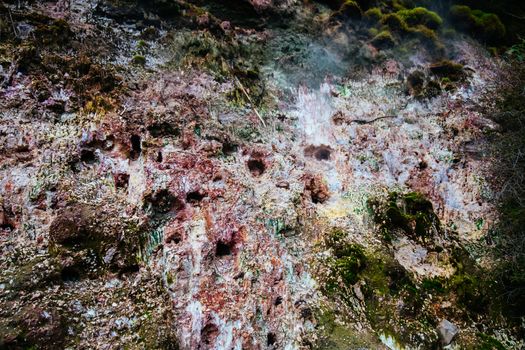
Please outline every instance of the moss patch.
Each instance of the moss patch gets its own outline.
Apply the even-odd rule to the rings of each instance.
[[[490,44],[500,44],[504,38],[506,33],[506,29],[504,25],[496,14],[484,12],[480,10],[474,10],[467,6],[459,5],[451,6],[450,13],[451,17],[455,26],[462,30],[466,31],[480,39],[485,41]]]
[[[437,13],[430,11],[425,8],[421,7],[416,8],[403,10],[396,12],[408,25],[412,27],[422,25],[430,29],[434,30],[438,29],[442,26],[443,22],[441,18]]]
[[[368,204],[373,213],[375,222],[380,225],[385,238],[390,239],[397,230],[401,230],[408,235],[413,238],[426,243],[435,234],[440,232],[441,228],[439,220],[433,210],[432,203],[422,195],[416,192],[401,194],[394,192],[389,194],[385,201],[374,199],[369,200]]]

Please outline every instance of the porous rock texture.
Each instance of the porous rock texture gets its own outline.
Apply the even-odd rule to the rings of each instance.
[[[451,41],[451,55],[468,67],[468,77],[451,92],[443,91],[424,101],[407,93],[405,77],[418,68],[430,82],[432,55],[415,54],[405,60],[385,59],[358,31],[327,20],[326,7],[289,1],[238,1],[239,5],[252,10],[253,19],[232,14],[236,5],[201,1],[121,1],[74,0],[68,1],[1,1],[0,204],[0,348],[53,349],[289,349],[366,347],[376,349],[397,346],[397,337],[411,346],[439,344],[437,321],[449,313],[465,336],[456,340],[471,344],[478,328],[447,300],[425,299],[425,307],[435,322],[433,327],[406,330],[410,337],[398,337],[369,317],[365,283],[342,287],[344,294],[325,293],[323,285],[329,269],[333,249],[322,243],[334,227],[345,231],[345,239],[374,252],[386,249],[397,265],[415,283],[427,278],[452,276],[458,268],[451,261],[452,247],[484,236],[494,215],[483,171],[480,135],[494,127],[478,108],[502,68],[474,40]],[[383,196],[392,190],[424,193],[444,228],[431,232],[431,244],[402,231],[386,244],[374,223],[368,199]],[[521,345],[502,325],[500,339],[517,348]],[[489,325],[480,315],[478,329]]]

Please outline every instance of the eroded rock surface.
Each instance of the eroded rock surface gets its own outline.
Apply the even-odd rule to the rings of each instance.
[[[387,7],[369,12],[365,2],[330,2],[331,10],[322,4],[291,1],[112,1],[0,2],[0,146],[0,347],[56,349],[262,349],[433,348],[452,343],[462,348],[492,341],[516,349],[523,345],[514,327],[484,309],[491,297],[479,276],[488,259],[473,259],[468,249],[485,238],[496,216],[483,150],[483,135],[496,129],[481,108],[505,67],[474,40],[435,32],[444,24],[430,13],[420,10],[427,20],[421,23],[411,10]],[[385,45],[385,37],[401,45]],[[388,27],[389,35],[373,32]]]

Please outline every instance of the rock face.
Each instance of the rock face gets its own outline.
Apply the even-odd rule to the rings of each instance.
[[[497,79],[500,66],[487,56],[478,44],[449,38],[454,50],[444,52],[472,69],[446,61],[435,62],[435,47],[421,49],[415,57],[384,51],[429,34],[421,24],[406,33],[384,34],[397,45],[377,45],[377,32],[368,40],[360,25],[372,25],[384,30],[382,23],[352,22],[366,10],[367,2],[329,2],[340,14],[312,2],[282,1],[74,0],[51,2],[0,2],[0,279],[0,348],[91,349],[316,349],[380,348],[398,343],[408,347],[433,348],[453,340],[466,347],[478,345],[478,328],[460,322],[470,318],[474,300],[487,300],[474,263],[463,246],[486,233],[493,216],[493,203],[486,195],[482,158],[463,153],[464,145],[483,135],[488,124],[479,107],[488,91],[487,82]],[[476,309],[480,330],[490,324],[485,310]],[[432,326],[445,316],[463,328],[443,320],[437,331]],[[374,12],[394,10],[387,6]],[[509,329],[506,340],[515,338]]]
[[[438,328],[439,335],[442,343],[445,346],[450,344],[459,331],[459,329],[456,325],[445,319],[439,323]]]

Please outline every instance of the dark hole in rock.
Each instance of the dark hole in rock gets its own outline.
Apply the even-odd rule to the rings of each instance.
[[[216,247],[216,256],[220,257],[225,256],[231,255],[232,252],[231,245],[221,241],[218,241]]]
[[[312,311],[309,307],[305,307],[300,310],[301,317],[306,320],[306,319],[310,319],[312,316]]]
[[[115,143],[115,139],[111,134],[104,139],[94,139],[86,143],[86,146],[92,148],[101,149],[106,151],[110,151],[114,147]]]
[[[279,296],[275,299],[274,304],[276,306],[277,306],[281,304],[282,304],[283,299],[282,296]]]
[[[184,207],[184,203],[180,199],[173,195],[168,189],[163,189],[152,195],[148,195],[145,199],[146,203],[151,205],[153,211],[158,213],[165,214],[173,210],[177,211],[182,209]]]
[[[209,349],[210,346],[214,344],[219,334],[219,331],[217,326],[213,324],[208,324],[202,329],[201,334],[201,343],[199,347],[199,349]]]
[[[302,299],[297,300],[294,304],[294,307],[298,308],[305,304],[306,302]]]
[[[137,160],[141,153],[141,140],[140,136],[136,135],[132,135],[130,139],[131,144],[130,159],[133,160]]]
[[[154,137],[175,136],[179,136],[180,134],[180,130],[172,125],[172,124],[165,122],[161,122],[163,123],[156,123],[151,125],[147,127],[148,132]]]
[[[387,275],[388,277],[388,285],[389,289],[396,293],[402,290],[403,287],[410,285],[411,281],[409,277],[403,267],[398,265],[393,266],[389,266]]]
[[[0,225],[0,229],[5,230],[12,231],[14,230],[14,226],[11,224],[6,222],[1,224]]]
[[[331,154],[333,150],[328,146],[324,145],[316,146],[311,145],[311,146],[306,147],[304,151],[305,156],[312,157],[320,161],[326,160],[330,160],[331,158]]]
[[[119,276],[128,275],[138,273],[140,269],[140,266],[137,264],[131,264],[133,265],[129,265],[122,268],[119,273]]]
[[[192,204],[196,204],[201,201],[202,201],[202,199],[206,197],[206,194],[202,193],[198,191],[192,191],[194,192],[189,192],[186,196],[186,200],[187,202]]]
[[[326,201],[326,196],[321,192],[312,192],[311,199],[312,197],[312,202],[316,204],[321,203],[327,202]]]
[[[422,160],[421,160],[418,165],[418,167],[420,170],[424,170],[428,168],[428,165],[426,161]]]
[[[270,346],[275,345],[275,344],[277,341],[276,335],[274,333],[270,332],[267,335],[267,345]]]
[[[223,154],[228,156],[233,154],[237,152],[238,148],[239,147],[235,144],[228,142],[224,142],[222,145],[222,152]]]
[[[207,10],[216,17],[229,21],[232,25],[237,26],[253,28],[262,26],[264,22],[261,16],[249,2],[240,0],[221,1],[217,0],[210,0],[205,2]]]
[[[249,159],[247,163],[248,168],[252,175],[257,177],[261,175],[265,172],[266,168],[266,167],[263,161],[259,159]]]
[[[64,267],[61,272],[61,278],[62,280],[67,282],[80,280],[80,272],[74,267]]]
[[[114,177],[115,186],[118,188],[127,188],[129,183],[129,175],[124,173],[118,173],[120,174],[115,174]]]
[[[156,160],[158,163],[162,163],[163,159],[163,155],[161,151],[160,150],[157,154]]]
[[[83,149],[81,152],[81,161],[86,164],[92,164],[96,162],[96,156],[94,151],[87,149]]]
[[[76,173],[80,172],[82,168],[81,161],[77,158],[69,162],[69,166],[72,172]]]
[[[172,243],[177,244],[181,242],[182,240],[182,239],[179,233],[175,233],[170,235],[166,238],[166,244]]]

